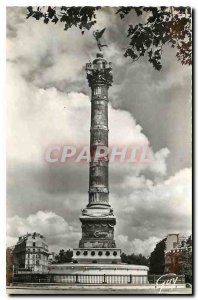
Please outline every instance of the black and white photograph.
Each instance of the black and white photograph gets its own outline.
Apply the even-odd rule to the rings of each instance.
[[[77,6],[30,6],[28,0],[24,6],[6,6],[6,186],[6,290],[8,295],[59,295],[63,294],[88,295],[193,295],[193,231],[192,168],[192,57],[193,7],[187,6],[163,6],[138,6],[138,1],[129,4],[134,6],[104,6],[100,0],[97,7],[85,5]]]

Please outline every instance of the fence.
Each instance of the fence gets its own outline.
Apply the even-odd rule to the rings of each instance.
[[[140,285],[162,283],[166,280],[175,279],[177,278],[176,283],[179,284],[185,284],[185,275],[167,275],[163,278],[159,278],[163,275],[147,275],[149,276],[143,275],[105,275],[107,274],[99,275],[69,274],[42,274],[30,273],[28,274],[14,274],[12,282],[15,283],[46,283],[75,284],[92,284],[99,285],[103,284],[114,285],[129,285],[127,284],[136,285]]]

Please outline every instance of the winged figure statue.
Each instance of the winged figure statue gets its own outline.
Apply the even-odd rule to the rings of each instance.
[[[106,29],[106,28],[101,29],[103,30],[97,30],[93,32],[93,34],[96,40],[98,47],[101,52],[102,48],[103,47],[107,47],[107,45],[105,44],[101,44],[101,41],[100,40],[104,33]]]

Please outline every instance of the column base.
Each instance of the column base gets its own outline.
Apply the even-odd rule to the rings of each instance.
[[[88,263],[95,264],[93,263],[106,264],[114,264],[121,263],[121,249],[113,248],[94,248],[94,250],[91,246],[91,248],[81,248],[73,249],[73,263]]]
[[[79,248],[116,248],[116,246],[114,238],[114,227],[116,223],[116,218],[112,215],[108,215],[109,209],[107,209],[107,213],[102,215],[101,216],[101,212],[97,214],[93,214],[89,215],[83,215],[80,219],[80,220],[82,224],[82,237],[79,243]],[[100,209],[97,210],[100,211]],[[104,210],[103,208],[102,211]]]

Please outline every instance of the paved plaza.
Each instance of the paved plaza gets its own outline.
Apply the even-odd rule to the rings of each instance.
[[[149,287],[145,286],[137,287],[139,286],[134,287],[124,286],[95,286],[97,287],[91,286],[61,286],[29,287],[16,286],[14,287],[7,287],[7,293],[10,294],[66,294],[102,294],[100,295],[109,294],[159,294],[159,288]],[[162,289],[161,294],[187,294],[192,295],[192,288],[186,288],[176,287],[174,288],[166,288]]]

